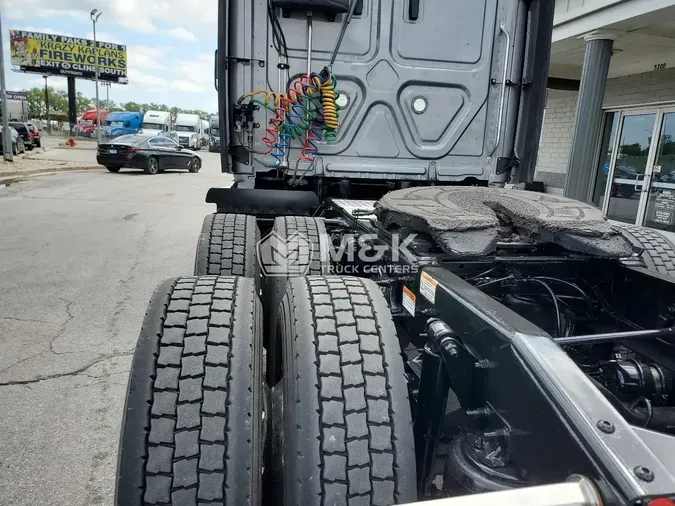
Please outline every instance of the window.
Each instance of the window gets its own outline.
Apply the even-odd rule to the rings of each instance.
[[[161,137],[157,137],[150,139],[149,144],[154,147],[166,147],[168,148],[178,146],[175,142],[170,139]]]
[[[124,136],[117,137],[114,141],[115,144],[125,144],[139,146],[144,143],[147,139],[147,137],[135,135],[122,135]]]

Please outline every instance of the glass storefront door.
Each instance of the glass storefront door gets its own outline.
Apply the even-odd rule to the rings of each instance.
[[[660,115],[660,127],[656,152],[648,184],[647,200],[645,208],[643,224],[649,227],[675,232],[675,110],[663,109]]]
[[[605,120],[605,127],[600,148],[600,158],[593,198],[594,203],[602,208],[608,219],[675,232],[675,107],[670,106],[644,110],[607,112]]]
[[[629,223],[638,223],[643,209],[647,189],[644,185],[651,171],[650,162],[653,158],[652,147],[658,111],[653,111],[637,112],[622,112],[619,122],[619,133],[616,137],[610,165],[610,175],[604,201],[605,212],[608,219]]]

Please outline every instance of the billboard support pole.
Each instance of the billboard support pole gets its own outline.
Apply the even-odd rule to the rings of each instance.
[[[99,105],[99,86],[98,49],[96,38],[96,23],[102,12],[98,12],[97,9],[93,9],[90,14],[93,24],[93,36],[95,56],[95,77],[96,99],[96,121],[97,139],[97,143],[101,144],[100,112]]]
[[[9,133],[9,118],[7,106],[7,100],[4,64],[4,50],[2,38],[2,27],[1,14],[0,16],[0,97],[2,104],[2,117],[3,133],[2,137],[3,143],[3,152],[4,160],[9,161],[13,161],[13,156],[11,136]]]
[[[75,77],[70,76],[67,78],[68,100],[68,110],[69,128],[69,132],[72,137],[73,134],[73,128],[77,121],[77,107],[76,86]]]
[[[48,76],[44,74],[43,78],[45,79],[45,105],[46,119],[48,127],[48,131],[49,135],[52,135],[52,128],[50,119],[49,114],[49,103],[48,80]]]

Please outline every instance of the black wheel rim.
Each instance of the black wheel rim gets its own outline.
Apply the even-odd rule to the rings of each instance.
[[[158,172],[158,163],[156,159],[152,158],[149,162],[149,171],[154,174]]]

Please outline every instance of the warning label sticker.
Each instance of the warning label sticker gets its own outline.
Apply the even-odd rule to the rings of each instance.
[[[425,272],[422,272],[420,280],[420,292],[428,301],[435,305],[435,297],[436,287],[438,283],[437,281]]]
[[[405,309],[413,316],[415,315],[415,309],[416,297],[414,293],[405,286],[403,286],[402,303]]]

